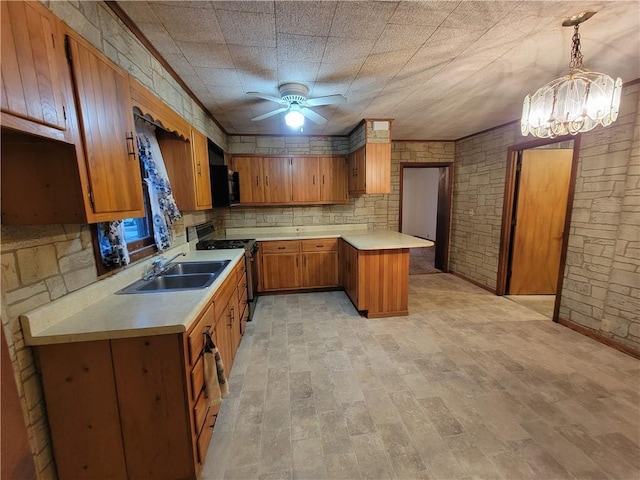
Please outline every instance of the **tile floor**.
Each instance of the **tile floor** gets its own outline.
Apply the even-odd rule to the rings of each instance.
[[[555,303],[555,295],[506,295],[505,298],[520,304],[543,315],[544,316],[549,319],[553,319],[553,314]]]
[[[554,323],[529,308],[493,295],[448,274],[410,276],[410,316],[371,320],[359,316],[343,292],[270,296],[261,297],[255,318],[241,344],[230,379],[231,395],[223,402],[201,479],[429,479],[502,478],[509,479],[594,478],[640,479],[640,362]]]

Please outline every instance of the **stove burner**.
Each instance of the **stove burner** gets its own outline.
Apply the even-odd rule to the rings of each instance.
[[[226,249],[245,249],[251,250],[256,241],[252,239],[250,240],[241,239],[235,240],[203,240],[197,243],[196,249],[201,250]]]

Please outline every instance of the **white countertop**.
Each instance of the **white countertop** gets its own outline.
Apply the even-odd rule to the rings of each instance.
[[[27,345],[39,345],[110,339],[185,332],[205,306],[216,290],[233,271],[235,266],[244,255],[244,249],[188,252],[186,256],[180,257],[175,262],[229,260],[229,264],[210,286],[205,289],[137,294],[116,294],[120,289],[141,278],[145,265],[133,266],[134,273],[123,275],[125,272],[95,283],[30,312],[20,317]],[[172,252],[167,252],[165,257],[170,258]],[[100,291],[96,301],[96,288]]]
[[[431,241],[393,231],[383,231],[367,230],[365,225],[342,225],[338,226],[283,227],[247,228],[228,229],[225,238],[229,239],[254,238],[259,241],[296,240],[323,238],[341,238],[359,250],[375,250],[429,247],[435,244]]]

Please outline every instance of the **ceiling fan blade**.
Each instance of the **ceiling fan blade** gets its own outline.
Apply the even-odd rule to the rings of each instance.
[[[332,95],[320,97],[312,98],[306,100],[306,105],[311,106],[315,106],[328,105],[342,103],[346,102],[347,99],[343,96],[339,94],[335,94],[337,95]]]
[[[288,107],[283,107],[264,114],[257,117],[250,119],[253,121],[259,121],[286,111],[290,108],[287,106]]]
[[[302,108],[298,111],[307,118],[317,124],[322,125],[326,123],[327,119],[313,111],[313,110],[306,108]]]
[[[247,95],[252,97],[259,98],[275,102],[281,104],[286,105],[288,102],[282,100],[281,98],[271,95],[258,92],[246,92]]]

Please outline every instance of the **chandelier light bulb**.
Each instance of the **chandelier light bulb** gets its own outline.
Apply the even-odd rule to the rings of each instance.
[[[574,26],[570,68],[568,75],[552,81],[540,88],[532,95],[528,95],[524,98],[521,125],[522,134],[526,136],[530,133],[536,137],[547,138],[590,131],[598,125],[609,126],[617,119],[621,95],[622,83],[620,78],[614,79],[604,73],[592,72],[583,67],[580,47],[579,24],[591,17],[596,12],[583,12],[564,21],[563,26]]]

